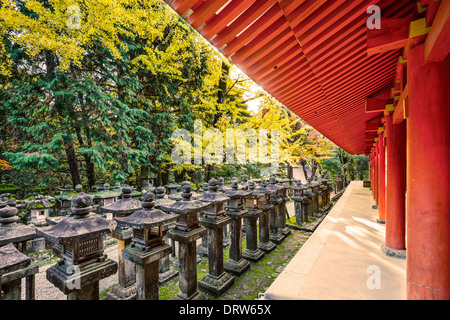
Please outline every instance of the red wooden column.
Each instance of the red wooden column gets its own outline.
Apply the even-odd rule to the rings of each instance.
[[[449,105],[450,63],[450,54],[444,61],[424,64],[424,45],[420,45],[408,52],[407,71],[407,81],[409,89],[409,95],[407,115],[407,218],[407,299],[450,299],[450,194],[449,190],[450,174],[450,109]]]
[[[373,198],[375,200],[375,164],[375,149],[374,147],[372,151],[371,166],[371,186]]]
[[[374,164],[374,194],[375,206],[378,206],[378,157],[378,141],[376,141],[374,151],[375,151]],[[375,139],[378,140],[378,138]]]
[[[371,184],[372,194],[373,192],[373,174],[372,176],[373,170],[373,152],[371,152],[369,158],[369,179],[371,183]]]
[[[386,254],[405,258],[405,212],[406,172],[406,120],[398,124],[393,124],[392,114],[385,116],[386,142],[386,180],[385,201],[386,205],[385,213],[386,229],[384,250]]]
[[[379,132],[378,135],[379,140],[378,141],[378,193],[377,191],[378,197],[378,208],[379,216],[377,220],[380,223],[385,223],[385,148],[383,140],[383,132]]]

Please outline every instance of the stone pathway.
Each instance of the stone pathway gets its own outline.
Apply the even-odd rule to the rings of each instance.
[[[363,187],[362,181],[352,181],[345,192],[323,221],[282,272],[264,294],[264,299],[273,299],[348,300],[403,300],[406,296],[406,260],[387,256],[383,253],[381,246],[385,240],[385,225],[377,223],[378,211],[372,208],[373,198],[369,189]]]

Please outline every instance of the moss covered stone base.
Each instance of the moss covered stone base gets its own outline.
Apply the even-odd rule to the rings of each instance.
[[[270,253],[272,251],[276,248],[276,244],[270,241],[264,243],[262,242],[258,242],[258,248],[266,253]]]
[[[131,286],[127,288],[123,288],[123,287],[119,285],[115,287],[112,290],[107,293],[106,298],[108,300],[135,300],[136,298],[136,285]]]
[[[198,282],[199,288],[215,296],[220,296],[228,290],[234,283],[234,277],[224,271],[218,278],[210,274],[207,275]]]
[[[246,249],[242,254],[243,257],[247,260],[254,262],[256,262],[264,258],[265,254],[262,250],[259,249],[253,250]]]
[[[269,238],[272,242],[278,245],[282,243],[285,239],[286,236],[278,232],[279,233],[270,233]]]
[[[179,271],[176,270],[172,267],[170,267],[169,270],[166,271],[162,273],[159,273],[159,283],[160,285],[167,282],[176,277],[179,275]]]
[[[181,294],[177,294],[172,300],[208,300],[203,294],[198,291],[197,291],[189,297],[187,297]]]
[[[250,262],[244,259],[240,259],[239,261],[235,261],[231,259],[230,259],[224,263],[224,270],[232,274],[232,275],[239,276],[246,272],[250,267]]]

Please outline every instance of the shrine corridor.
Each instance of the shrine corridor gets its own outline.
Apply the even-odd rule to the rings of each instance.
[[[398,300],[406,299],[406,260],[385,255],[381,248],[385,241],[385,225],[377,223],[378,211],[371,208],[374,203],[370,189],[364,188],[361,181],[352,181],[343,195],[311,236],[289,263],[284,270],[261,297],[261,299],[347,299],[370,300]]]

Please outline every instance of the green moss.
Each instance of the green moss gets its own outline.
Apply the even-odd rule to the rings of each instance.
[[[19,187],[17,187],[13,184],[0,184],[0,193],[14,193],[20,190],[22,189]]]
[[[235,283],[231,288],[220,297],[215,297],[201,291],[209,300],[253,300],[257,298],[259,293],[264,293],[276,278],[273,274],[279,274],[280,268],[284,268],[311,234],[292,229],[292,235],[288,236],[284,242],[277,246],[275,250],[265,256],[263,259],[256,263],[251,263],[251,268],[244,275],[235,278]],[[159,286],[159,300],[172,300],[179,292],[179,278],[177,277]],[[208,274],[208,257],[203,257],[201,261],[197,266],[197,279],[199,280]],[[224,249],[223,255],[225,263],[229,258],[229,246]],[[106,295],[115,285],[103,291],[100,295],[102,300]],[[246,237],[242,237],[242,250],[246,249]]]
[[[28,209],[45,209],[46,207],[40,203],[34,203],[30,205],[29,204]]]
[[[115,287],[119,285],[117,284],[115,284],[110,287],[103,290],[99,293],[99,299],[101,300],[105,300],[107,293],[113,289]]]

